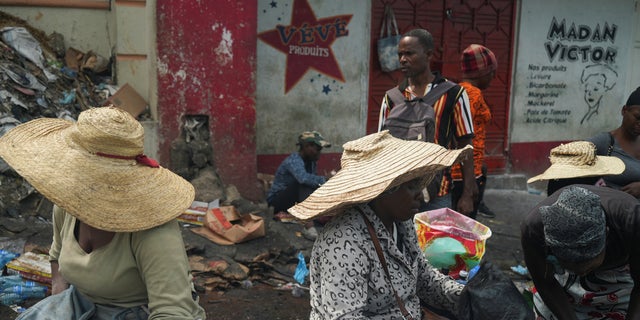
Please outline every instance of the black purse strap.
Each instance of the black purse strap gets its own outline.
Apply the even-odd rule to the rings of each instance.
[[[607,152],[607,156],[611,156],[612,152],[613,152],[614,146],[615,141],[613,135],[609,131],[610,143]]]
[[[378,257],[381,263],[388,280],[396,301],[403,316],[407,320],[415,320],[405,307],[403,302],[398,295],[391,281],[390,272],[389,274],[388,268],[379,240],[375,231],[371,223],[362,210],[358,206],[356,208],[362,216],[367,226],[368,231],[371,237]]]

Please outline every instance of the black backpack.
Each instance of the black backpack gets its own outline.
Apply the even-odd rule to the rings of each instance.
[[[440,99],[443,94],[457,85],[450,81],[444,81],[433,88],[424,96],[410,100],[406,100],[405,97],[398,87],[391,89],[386,92],[388,97],[393,102],[393,106],[384,122],[383,129],[389,130],[392,136],[406,140],[419,140],[429,142],[435,142],[435,114],[433,104]]]
[[[384,122],[382,129],[388,130],[392,136],[406,140],[418,140],[428,142],[435,142],[435,112],[433,106],[434,103],[439,100],[444,93],[458,85],[448,80],[440,83],[429,91],[425,96],[416,98],[411,100],[406,100],[399,87],[396,87],[387,91],[387,95],[393,103],[393,106]],[[437,172],[427,187],[428,194],[430,199],[435,198],[439,192],[443,176],[446,172],[442,171]],[[456,103],[463,89],[459,89],[454,101]]]

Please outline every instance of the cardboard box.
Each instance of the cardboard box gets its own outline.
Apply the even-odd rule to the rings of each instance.
[[[116,107],[120,108],[130,113],[136,118],[146,109],[147,103],[142,96],[139,95],[136,90],[127,83],[126,83],[113,95],[109,98],[106,104],[112,104]]]
[[[222,245],[231,245],[243,242],[265,236],[265,226],[263,218],[257,215],[249,213],[241,216],[233,206],[224,206],[222,207],[209,209],[206,214],[203,227],[189,229],[193,232],[207,238],[216,243]]]
[[[191,206],[182,213],[176,220],[186,223],[203,226],[205,220],[205,216],[208,210],[219,207],[219,199],[214,200],[208,203],[200,201],[193,201]]]

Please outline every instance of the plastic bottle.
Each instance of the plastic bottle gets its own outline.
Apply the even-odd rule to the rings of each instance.
[[[9,262],[13,260],[20,255],[18,253],[14,253],[6,250],[0,249],[0,268],[2,268]]]
[[[23,284],[23,280],[21,276],[19,275],[11,275],[7,276],[4,276],[0,277],[0,291],[5,288],[8,287]],[[32,285],[34,281],[29,281],[27,282],[31,282]]]
[[[47,288],[42,286],[29,287],[18,285],[19,286],[14,286],[3,289],[2,293],[7,294],[13,293],[18,294],[21,298],[25,299],[30,298],[44,298],[46,294]]]
[[[470,270],[468,275],[467,280],[471,280],[478,272],[480,268],[480,265],[476,265],[475,267]]]
[[[13,293],[3,294],[5,293],[1,294],[0,295],[0,303],[7,306],[13,305],[18,303],[22,301],[23,299],[17,294]]]
[[[456,279],[455,281],[461,284],[466,285],[467,283],[467,278],[469,274],[466,270],[460,270],[458,276],[459,274],[459,279]]]

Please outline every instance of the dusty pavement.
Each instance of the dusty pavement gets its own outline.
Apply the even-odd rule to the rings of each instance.
[[[308,319],[309,311],[309,296],[307,291],[302,297],[295,297],[290,290],[277,290],[276,284],[267,277],[254,275],[247,279],[253,279],[250,283],[245,281],[227,282],[224,287],[200,293],[201,304],[207,310],[208,319]],[[187,248],[191,254],[215,261],[221,257],[230,257],[251,267],[256,256],[269,255],[269,259],[264,260],[264,264],[270,267],[263,270],[285,281],[293,275],[295,263],[294,256],[297,252],[302,252],[307,258],[313,243],[299,235],[303,227],[297,224],[286,224],[271,220],[271,215],[268,211],[264,214],[267,230],[267,236],[237,245],[229,246],[219,246],[206,239],[194,234],[185,228],[183,232]],[[481,216],[477,219],[492,229],[492,237],[487,240],[487,250],[484,258],[497,264],[518,284],[525,283],[526,278],[510,270],[511,266],[524,265],[519,240],[519,223],[526,212],[544,197],[535,190],[487,189],[484,202],[498,215],[493,220]],[[45,246],[51,234],[46,223],[32,221],[29,228],[27,246]],[[9,309],[0,306],[0,319],[14,319],[16,315]],[[9,223],[4,219],[0,224],[0,228]]]

